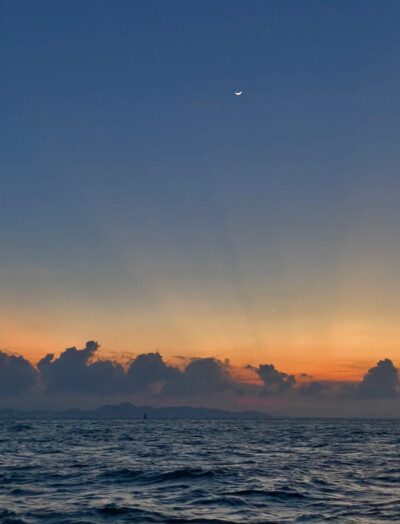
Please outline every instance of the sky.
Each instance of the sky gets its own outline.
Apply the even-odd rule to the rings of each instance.
[[[210,1],[16,1],[4,0],[0,8],[1,111],[0,206],[0,348],[5,355],[21,355],[34,366],[49,353],[59,356],[67,347],[85,348],[86,341],[96,340],[101,345],[90,358],[129,363],[139,355],[160,353],[166,364],[184,370],[183,362],[229,362],[229,373],[237,380],[265,386],[256,370],[267,364],[301,382],[302,373],[318,381],[362,383],[365,373],[387,359],[399,367],[400,253],[399,106],[400,6],[397,1]]]

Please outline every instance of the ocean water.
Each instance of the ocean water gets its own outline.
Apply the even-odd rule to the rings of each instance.
[[[247,420],[25,420],[0,421],[0,521],[4,523],[45,523],[160,522],[231,523],[328,522],[351,523],[400,521],[400,421],[388,420]]]

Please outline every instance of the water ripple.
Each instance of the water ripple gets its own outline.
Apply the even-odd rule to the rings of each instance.
[[[400,475],[400,457],[397,450],[400,439],[400,421],[386,420],[265,420],[244,421],[226,420],[195,421],[181,420],[27,420],[5,420],[0,429],[0,522],[4,524],[31,524],[39,522],[62,524],[114,522],[272,523],[318,522],[367,523],[399,521]]]

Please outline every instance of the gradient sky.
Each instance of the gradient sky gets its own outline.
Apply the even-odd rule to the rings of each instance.
[[[288,373],[308,372],[319,378],[356,379],[384,356],[400,364],[400,181],[399,176],[400,42],[398,1],[145,1],[3,1],[1,5],[1,46],[0,283],[0,348],[23,354],[32,361],[94,338],[101,343],[101,354],[118,356],[160,350],[167,361],[176,355],[228,357],[235,366],[271,362]]]

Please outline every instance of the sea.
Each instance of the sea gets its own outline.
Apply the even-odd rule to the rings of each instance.
[[[288,419],[242,420],[148,420],[130,419],[82,420],[64,419],[40,420],[28,419],[0,420],[0,522],[9,524],[38,523],[147,523],[266,523],[327,522],[350,523],[400,522],[400,420]]]

